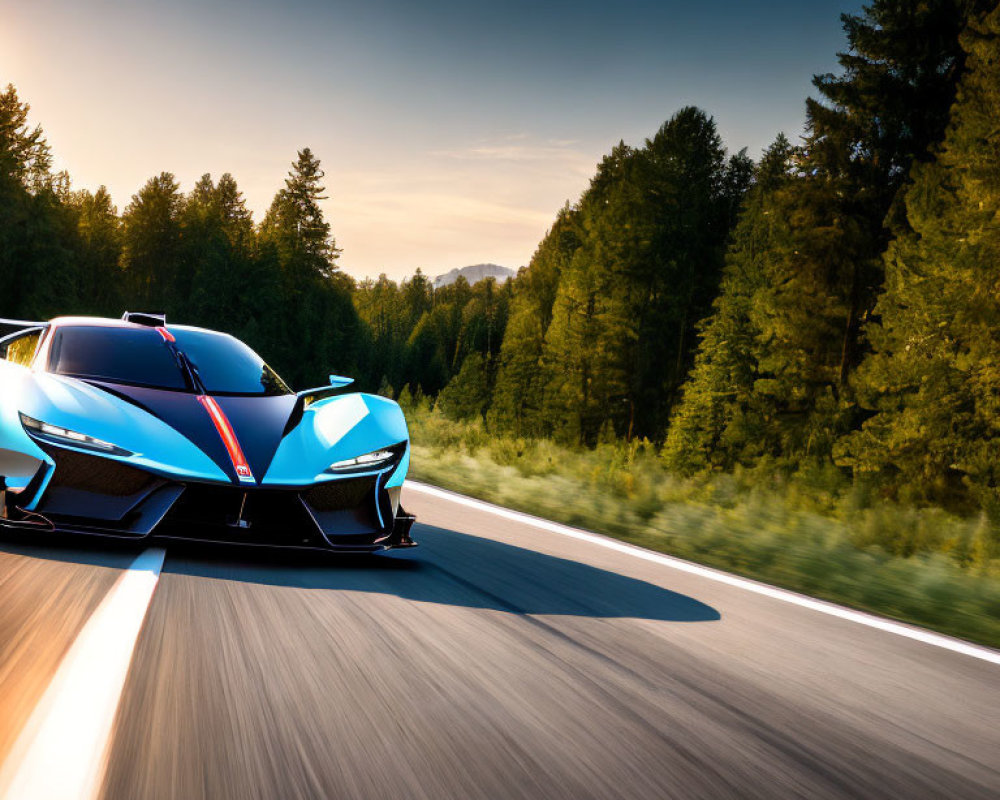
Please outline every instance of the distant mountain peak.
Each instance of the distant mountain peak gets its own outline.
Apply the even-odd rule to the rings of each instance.
[[[433,285],[435,289],[452,284],[460,277],[464,277],[470,285],[489,277],[495,278],[498,283],[503,283],[515,275],[515,270],[492,263],[484,263],[452,269],[448,272],[433,278]]]

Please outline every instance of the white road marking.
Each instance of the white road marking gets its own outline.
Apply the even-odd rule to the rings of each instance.
[[[651,551],[598,534],[575,528],[509,509],[425,484],[408,480],[404,487],[441,499],[489,513],[543,530],[587,542],[665,566],[782,601],[910,639],[996,664],[1000,664],[1000,651],[976,645],[954,638],[844,607],[670,556]]]
[[[0,797],[4,800],[87,800],[95,797],[100,790],[109,750],[113,724],[137,639],[159,577],[165,554],[162,549],[148,549],[123,573],[87,622],[65,656],[53,679],[0,770]]]

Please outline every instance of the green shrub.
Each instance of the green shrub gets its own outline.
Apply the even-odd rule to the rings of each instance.
[[[835,465],[817,463],[788,474],[776,464],[683,478],[669,473],[649,441],[605,442],[593,450],[566,448],[550,441],[490,435],[481,419],[456,422],[418,402],[411,403],[412,477],[530,513],[602,532],[654,549],[817,596],[1000,646],[1000,536],[987,514],[965,519],[941,509],[908,507],[882,500],[873,484],[850,483]]]

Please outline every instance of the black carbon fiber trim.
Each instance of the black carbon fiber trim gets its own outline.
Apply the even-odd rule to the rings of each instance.
[[[101,456],[86,454],[42,443],[43,450],[55,461],[54,473],[36,509],[38,513],[48,516],[68,516],[80,519],[91,519],[102,523],[120,521],[158,488],[165,486],[167,481],[150,473]]]
[[[47,452],[55,459],[56,467],[49,489],[57,486],[116,497],[130,497],[142,492],[160,480],[151,474],[110,459],[83,454],[75,451],[54,448],[47,448]]]
[[[301,547],[325,547],[326,543],[315,523],[302,505],[297,490],[248,488],[193,483],[185,486],[184,492],[154,532],[158,536],[244,544]]]
[[[367,499],[374,497],[376,479],[373,475],[367,477],[343,479],[328,482],[312,487],[303,493],[303,499],[313,511],[320,512],[338,511],[356,508],[363,505]]]

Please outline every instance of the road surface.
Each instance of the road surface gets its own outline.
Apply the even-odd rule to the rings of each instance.
[[[435,798],[992,798],[1000,797],[1000,665],[677,569],[408,488],[403,503],[418,516],[416,550],[370,557],[337,559],[167,547],[165,559],[123,676],[104,744],[82,733],[45,757],[55,774],[75,741],[97,766],[96,796],[107,798]],[[20,539],[0,542],[0,760],[9,779],[32,747],[29,722],[73,700],[44,700],[84,630],[136,556],[136,552]]]

